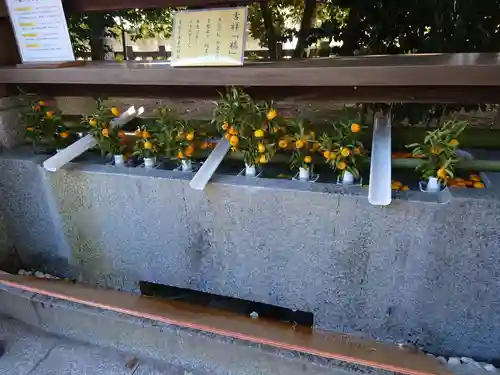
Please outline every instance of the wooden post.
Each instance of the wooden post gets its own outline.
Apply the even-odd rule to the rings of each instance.
[[[13,98],[6,97],[8,94],[7,85],[0,84],[0,149],[14,147],[22,142],[23,136],[18,117],[19,115],[19,103]],[[15,65],[21,63],[21,60],[17,46],[12,26],[8,17],[6,5],[4,0],[0,0],[0,66],[5,65]]]
[[[0,35],[2,36],[0,39],[0,65],[14,65],[20,63],[21,61],[10,20],[7,15],[8,15],[6,4],[4,0],[0,0]],[[6,85],[0,85],[0,98],[7,95],[7,90]]]
[[[135,60],[135,56],[134,53],[133,48],[132,46],[128,46],[126,47],[126,51],[127,59],[130,60]]]
[[[4,0],[0,0],[0,36],[1,34],[0,43],[0,65],[14,65],[20,63],[21,61],[16,42],[14,34],[10,20],[7,16],[1,17],[2,14],[7,14],[6,6]]]
[[[126,31],[123,24],[123,20],[121,20],[121,34],[123,53],[123,57],[125,61],[128,60],[128,55],[126,39]]]
[[[159,55],[162,59],[166,59],[167,58],[167,54],[165,45],[160,45],[159,48]]]
[[[6,4],[4,0],[0,0],[0,18],[2,18],[7,17],[8,14]]]

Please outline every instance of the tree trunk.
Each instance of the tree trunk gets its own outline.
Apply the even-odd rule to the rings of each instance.
[[[317,0],[304,0],[305,2],[304,11],[302,19],[297,42],[293,55],[294,58],[302,58],[307,47],[307,37],[309,36],[311,29],[316,9]]]
[[[270,60],[277,60],[279,57],[277,51],[277,38],[276,31],[274,27],[272,13],[267,2],[261,2],[260,7],[266,33],[268,47]]]
[[[122,22],[121,27],[121,36],[122,40],[123,56],[125,61],[128,60],[127,50],[126,31]]]
[[[358,40],[359,42],[360,19],[360,5],[354,5],[356,6],[351,8],[349,14],[346,28],[341,37],[343,44],[340,50],[340,56],[352,56],[359,47]]]

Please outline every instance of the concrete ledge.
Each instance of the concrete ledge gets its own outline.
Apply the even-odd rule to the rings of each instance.
[[[240,176],[216,173],[209,184],[254,188],[262,188],[278,190],[286,190],[358,197],[368,199],[368,189],[356,186],[346,188],[332,183],[306,183],[284,179],[278,179],[262,178],[250,179]],[[168,170],[156,169],[149,170],[142,168],[118,168],[103,163],[101,158],[95,154],[87,153],[80,162],[72,162],[65,167],[65,171],[69,171],[121,176],[156,178],[170,180],[190,181],[194,174]],[[448,203],[452,198],[461,199],[500,200],[500,173],[487,173],[488,179],[492,181],[492,188],[479,190],[469,189],[450,189],[450,194],[430,194],[415,190],[406,192],[399,192],[393,191],[393,200],[420,203],[434,203],[439,204]],[[0,158],[31,161],[40,166],[48,157],[44,155],[34,155],[30,148],[23,148],[3,153]]]
[[[111,348],[141,356],[161,360],[174,365],[217,374],[246,375],[272,375],[276,374],[305,375],[351,375],[355,374],[390,375],[390,372],[349,364],[314,356],[286,350],[279,350],[263,345],[253,345],[242,341],[173,326],[158,322],[90,307],[46,296],[22,294],[22,298],[34,306],[39,317],[39,321],[26,321],[27,324],[50,333],[63,336],[103,347]],[[17,303],[21,302],[11,288],[7,290],[2,286],[5,304]],[[0,304],[0,313],[18,319],[19,317],[4,310]]]
[[[23,322],[23,323],[34,326],[39,326],[41,322],[40,321],[36,311],[35,305],[32,300],[36,293],[24,291],[16,288],[7,287],[2,285],[0,287],[0,314],[12,317]]]

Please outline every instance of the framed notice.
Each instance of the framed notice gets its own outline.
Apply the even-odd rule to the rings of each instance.
[[[173,31],[174,46],[172,51],[171,66],[242,66],[244,59],[244,51],[246,39],[247,7],[230,8],[202,10],[191,10],[176,12],[174,16]]]
[[[54,63],[71,61],[75,60],[74,54],[71,43],[64,12],[61,0],[6,0],[7,7],[23,63],[38,63],[47,62]]]

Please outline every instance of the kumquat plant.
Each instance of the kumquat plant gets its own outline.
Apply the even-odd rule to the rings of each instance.
[[[115,107],[107,108],[101,99],[96,99],[96,110],[82,121],[82,124],[87,126],[90,134],[92,134],[97,141],[98,146],[101,150],[103,154],[118,155],[123,154],[127,144],[127,138],[125,132],[119,128],[111,126],[111,121],[120,115],[120,111]]]
[[[428,131],[422,143],[415,143],[405,146],[413,149],[412,153],[414,157],[422,158],[423,163],[416,168],[424,180],[434,177],[438,179],[440,183],[446,184],[449,178],[453,178],[455,166],[458,160],[456,152],[459,143],[458,138],[468,125],[467,121],[448,120],[435,130]]]
[[[248,167],[258,166],[268,163],[274,154],[276,141],[280,128],[278,121],[278,113],[272,106],[267,103],[256,103],[245,93],[241,89],[231,88],[222,96],[217,103],[214,115],[214,121],[222,132],[230,144],[233,152],[242,152],[245,163]]]
[[[141,125],[134,133],[137,139],[136,142],[133,155],[141,159],[153,159],[159,155],[160,145],[155,133],[148,130],[147,126]]]
[[[25,135],[27,139],[31,141],[33,148],[36,149],[39,145],[44,144],[57,147],[61,144],[68,142],[63,140],[69,139],[70,134],[64,126],[61,116],[57,112],[48,101],[38,99],[36,95],[26,93],[21,90],[20,99],[25,105],[25,110],[22,117],[22,122],[25,127]]]
[[[287,122],[287,130],[293,132],[290,136],[283,138],[279,141],[279,146],[282,148],[290,148],[292,151],[292,156],[290,160],[290,164],[291,168],[296,170],[302,168],[312,172],[313,166],[313,153],[319,149],[319,145],[316,141],[316,135],[314,131],[307,130],[304,119],[292,119]]]
[[[359,139],[362,129],[361,125],[357,122],[353,120],[346,119],[346,120],[337,121],[332,123],[332,132],[323,134],[320,139],[319,144],[325,160],[333,170],[338,171],[344,176],[348,173],[352,174],[356,180],[360,178],[359,164],[363,157],[363,152],[364,148],[363,144]]]

